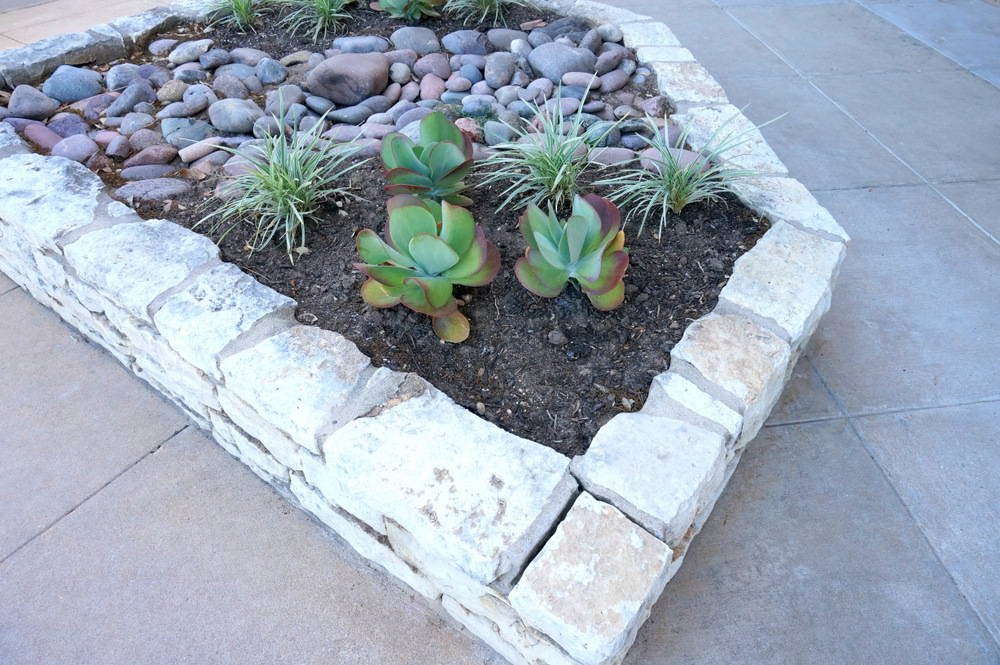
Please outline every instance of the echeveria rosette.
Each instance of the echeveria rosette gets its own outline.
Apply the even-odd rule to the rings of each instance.
[[[624,245],[624,232],[620,230],[620,214],[616,206],[607,199],[591,194],[584,197],[575,196],[572,214],[565,222],[558,220],[550,207],[548,214],[544,213],[534,204],[530,204],[520,221],[520,230],[528,246],[525,256],[515,263],[515,274],[525,288],[539,296],[550,298],[560,294],[569,280],[575,282],[596,308],[602,310],[613,310],[624,301],[624,285],[622,280],[629,261]]]
[[[420,143],[416,144],[408,137],[399,133],[391,133],[383,139],[382,158],[389,184],[384,188],[390,195],[410,194],[421,198],[463,206],[471,206],[472,200],[460,193],[469,187],[462,181],[474,165],[472,140],[440,112],[433,112],[420,121]]]
[[[362,287],[362,296],[367,303],[382,308],[399,304],[432,317],[434,330],[442,339],[453,342],[463,342],[469,335],[469,321],[457,308],[458,303],[452,292],[454,285],[481,286],[491,282],[500,268],[500,256],[496,247],[488,241],[468,210],[448,203],[439,204],[409,195],[399,195],[388,200],[389,217],[384,230],[384,242],[371,230],[362,230],[357,237],[357,247],[365,263],[356,263],[355,267],[370,278]]]

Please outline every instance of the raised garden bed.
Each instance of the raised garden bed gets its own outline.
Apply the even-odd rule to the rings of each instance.
[[[670,371],[656,375],[639,412],[618,414],[599,430],[586,453],[574,459],[500,429],[459,406],[417,375],[374,367],[355,345],[338,334],[299,324],[291,317],[295,303],[218,260],[218,250],[206,239],[168,222],[144,221],[126,206],[109,198],[99,180],[78,163],[33,154],[3,122],[0,127],[0,269],[176,402],[236,457],[351,543],[359,552],[434,601],[514,663],[619,663],[747,445],[776,401],[800,351],[826,310],[847,239],[840,227],[786,171],[759,136],[731,160],[741,167],[766,167],[776,175],[750,183],[741,196],[748,206],[771,221],[771,228],[736,265],[712,312],[694,322],[670,351]],[[735,113],[723,93],[663,26],[631,13],[584,1],[558,4],[553,9],[601,23],[615,22],[682,117],[692,121],[691,146],[700,149],[721,121]],[[177,26],[179,9],[117,21],[74,38],[0,55],[0,73],[8,87],[36,80],[60,62],[115,58],[141,47],[154,32]],[[56,52],[69,43],[80,52]]]

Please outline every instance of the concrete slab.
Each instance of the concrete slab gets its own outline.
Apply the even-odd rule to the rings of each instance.
[[[877,663],[888,665],[930,665],[940,663],[991,664],[1000,659],[1000,651],[943,568],[887,481],[845,421],[765,428],[749,448],[700,535],[695,538],[683,566],[668,586],[625,661],[626,665],[804,663],[810,664]]]
[[[8,292],[18,287],[7,275],[0,271],[0,295]]]
[[[849,414],[875,414],[886,410],[946,405],[1000,397],[1000,364],[988,360],[1000,357],[1000,336],[989,334],[1000,320],[1000,269],[1000,247],[927,186],[814,193],[852,236],[852,245],[841,271],[832,306],[806,351],[809,359]]]
[[[1000,189],[1000,180],[941,184],[936,186],[938,190],[957,205],[968,215],[995,237],[1000,238],[1000,217],[997,213],[996,207],[997,201],[997,193]]]
[[[988,66],[1000,66],[1000,8],[995,4],[981,0],[948,0],[948,2],[938,2],[914,4],[908,3],[869,3],[865,5],[868,9],[912,35],[925,44],[965,67]]]
[[[744,114],[758,125],[786,114],[761,130],[768,143],[777,153],[788,168],[790,174],[811,189],[839,189],[921,183],[920,177],[878,143],[861,127],[807,81],[799,77],[764,77],[751,79],[734,78],[723,83],[732,104],[745,109]]]
[[[1000,162],[996,149],[995,128],[1000,125],[1000,89],[966,70],[948,72],[936,71],[873,74],[866,76],[839,76],[815,77],[814,83],[839,103],[868,130],[930,181],[965,181],[996,178]]]
[[[974,73],[995,86],[1000,87],[1000,67],[977,67],[972,69],[973,73]]]
[[[806,356],[802,356],[797,363],[781,396],[764,425],[765,427],[792,423],[800,423],[842,417],[841,413],[828,390]]]
[[[349,563],[349,551],[192,427],[177,435],[0,567],[0,661],[11,665],[98,662],[109,664],[206,662],[219,663],[297,663],[405,665],[455,663],[502,665],[503,660],[465,634],[449,627],[424,604],[368,567]]]
[[[1000,578],[996,571],[997,553],[1000,549],[1000,486],[997,482],[1000,473],[1000,401],[858,419],[856,426],[921,527],[946,568],[995,636],[1000,640]]]
[[[728,88],[730,80],[735,77],[784,76],[797,76],[795,71],[728,14],[725,10],[714,5],[708,6],[679,7],[671,3],[648,3],[645,9],[634,9],[651,15],[654,19],[666,23],[684,46],[690,50],[695,57],[724,87]],[[711,30],[706,30],[705,26],[711,26]]]
[[[23,291],[12,290],[0,299],[0,459],[0,560],[14,552],[188,424],[185,418],[100,349],[93,347]]]
[[[791,62],[794,67],[806,75],[849,74],[854,75],[879,72],[954,71],[958,68],[954,62],[929,48],[891,24],[859,6],[852,4],[736,7],[728,10],[761,40]]]

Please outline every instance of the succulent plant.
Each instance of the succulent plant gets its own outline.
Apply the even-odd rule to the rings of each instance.
[[[453,285],[482,286],[491,281],[499,270],[500,256],[496,247],[488,241],[468,210],[448,203],[439,204],[433,201],[425,201],[411,195],[397,195],[388,200],[389,218],[384,230],[384,242],[372,230],[362,230],[357,237],[357,247],[365,263],[356,263],[355,267],[370,278],[362,287],[362,296],[368,304],[382,308],[401,303],[409,308],[433,317],[433,328],[437,335],[446,341],[461,342],[469,336],[469,321],[457,308],[458,301],[453,296]]]
[[[384,137],[382,148],[382,158],[389,184],[385,188],[389,194],[409,194],[425,199],[465,206],[471,205],[472,200],[460,193],[469,188],[462,180],[473,166],[472,140],[440,112],[433,112],[420,121],[420,143],[416,144],[408,137],[397,132]]]
[[[378,3],[378,10],[385,11],[393,18],[400,19],[416,20],[426,16],[438,17],[440,14],[434,7],[442,7],[446,0],[380,0]]]
[[[547,215],[531,203],[520,221],[520,230],[528,246],[525,257],[519,258],[515,265],[515,274],[524,287],[537,295],[551,298],[560,294],[569,280],[577,284],[598,310],[611,310],[620,305],[624,298],[624,286],[622,280],[629,261],[624,245],[624,232],[619,230],[621,218],[617,207],[609,200],[590,194],[584,197],[575,196],[571,217],[564,221],[558,220],[550,207]]]

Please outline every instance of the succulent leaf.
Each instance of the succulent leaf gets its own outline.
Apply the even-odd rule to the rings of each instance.
[[[437,235],[437,223],[429,210],[421,207],[412,206],[395,209],[390,215],[386,225],[385,231],[387,239],[391,241],[391,246],[410,259],[414,258],[408,254],[411,240],[420,233]]]
[[[468,319],[460,312],[457,311],[448,316],[438,317],[433,318],[433,328],[436,334],[443,340],[458,343],[464,341],[468,338],[470,330],[470,325]]]
[[[397,295],[392,295],[388,293],[383,285],[374,279],[369,278],[364,284],[361,290],[362,296],[366,303],[378,308],[386,308],[394,306],[400,302],[400,297]]]
[[[588,298],[594,307],[603,311],[609,311],[618,307],[624,300],[624,295],[625,291],[623,282],[619,281],[610,291],[600,295],[596,295],[591,293],[587,293]]]
[[[409,252],[420,270],[429,275],[440,274],[452,267],[459,261],[459,254],[449,246],[447,242],[436,235],[428,233],[422,233],[413,237],[409,245]]]
[[[461,194],[467,187],[462,180],[473,166],[471,139],[465,135],[440,112],[433,112],[420,121],[420,144],[414,144],[412,140],[399,133],[390,134],[383,140],[382,157],[388,183],[385,190],[394,194],[408,193],[424,198],[464,205],[471,205],[471,200]]]

